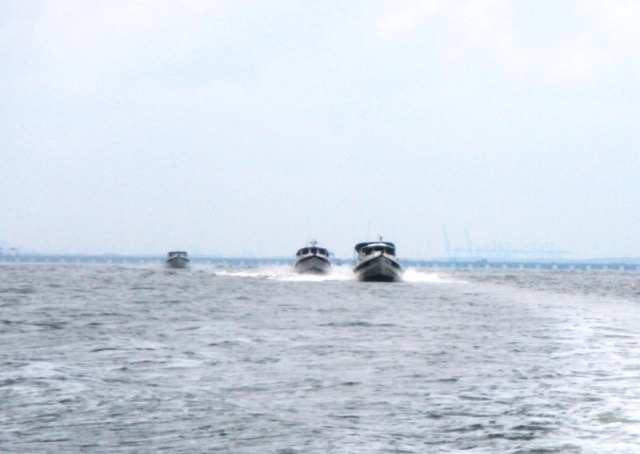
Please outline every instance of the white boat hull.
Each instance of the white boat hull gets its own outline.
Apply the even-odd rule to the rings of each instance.
[[[354,272],[358,280],[362,281],[383,282],[394,282],[402,280],[402,269],[396,259],[383,254],[365,258],[355,266]]]

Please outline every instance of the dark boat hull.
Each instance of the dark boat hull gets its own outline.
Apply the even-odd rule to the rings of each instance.
[[[304,274],[327,274],[330,270],[330,264],[329,260],[323,257],[319,256],[308,256],[300,259],[295,263],[295,269],[297,273]]]
[[[358,263],[354,269],[354,273],[359,281],[376,282],[396,282],[402,280],[402,269],[397,261],[383,255],[378,255],[378,256],[367,258]]]
[[[188,267],[189,265],[189,259],[182,257],[176,257],[166,260],[166,265],[168,268],[179,269],[183,269]]]

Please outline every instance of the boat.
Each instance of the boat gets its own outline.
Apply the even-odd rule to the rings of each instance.
[[[394,243],[383,241],[381,237],[380,240],[375,242],[366,242],[358,243],[355,247],[355,266],[353,270],[358,280],[363,281],[388,282],[394,282],[402,280],[402,269],[396,256],[396,249]]]
[[[172,251],[167,254],[166,262],[167,267],[177,269],[188,268],[190,261],[187,252],[183,251]]]
[[[317,241],[313,240],[308,246],[299,249],[296,254],[295,269],[297,273],[304,274],[326,274],[329,272],[331,265],[329,257],[330,255],[329,251],[325,248],[319,247],[317,245]]]

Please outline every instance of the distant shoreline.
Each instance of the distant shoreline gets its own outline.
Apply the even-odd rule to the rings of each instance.
[[[581,270],[617,270],[640,271],[640,258],[628,257],[626,258],[609,258],[574,260],[559,259],[555,260],[544,259],[516,260],[495,260],[468,258],[410,259],[400,259],[405,268],[415,268],[462,269],[466,268],[479,269],[534,269]],[[47,263],[124,264],[141,264],[164,263],[166,256],[155,254],[151,255],[87,254],[26,254],[22,253],[13,255],[0,254],[0,263],[19,263],[28,264]],[[295,258],[289,257],[230,257],[208,256],[190,256],[193,264],[239,267],[278,266],[292,266]],[[353,266],[353,259],[336,258],[334,262],[336,266]]]

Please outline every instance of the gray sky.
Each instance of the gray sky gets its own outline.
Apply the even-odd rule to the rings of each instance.
[[[0,4],[0,240],[41,252],[146,253],[182,248],[194,253],[230,255],[291,255],[313,237],[341,257],[349,257],[355,243],[381,236],[396,243],[401,258],[444,256],[443,225],[453,244],[465,245],[465,228],[477,247],[499,241],[523,248],[549,243],[573,253],[571,257],[640,256],[640,1],[461,1],[343,1],[212,1],[55,1],[3,0]]]

